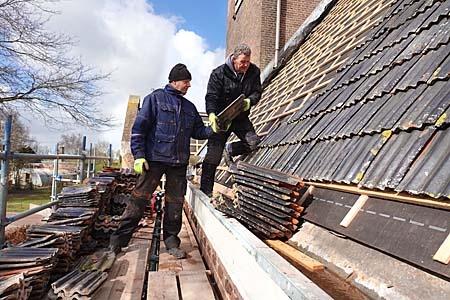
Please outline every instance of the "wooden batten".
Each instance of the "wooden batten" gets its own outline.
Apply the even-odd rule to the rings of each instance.
[[[318,187],[331,190],[335,190],[354,194],[365,195],[372,197],[390,200],[407,203],[425,206],[443,209],[450,210],[450,201],[441,201],[429,199],[413,196],[391,192],[377,191],[373,190],[361,189],[355,186],[340,184],[330,184],[314,182],[305,182],[306,186],[307,185]]]
[[[312,258],[301,252],[297,249],[281,241],[277,240],[266,240],[265,242],[278,253],[296,266],[302,268],[306,269],[311,272],[315,272],[324,270],[324,265]]]
[[[368,199],[369,197],[366,195],[361,195],[357,200],[352,207],[348,212],[341,222],[340,225],[344,227],[348,227],[349,225],[360,211]]]
[[[433,259],[440,262],[444,264],[449,264],[450,260],[450,234],[449,234],[436,253],[433,257]]]

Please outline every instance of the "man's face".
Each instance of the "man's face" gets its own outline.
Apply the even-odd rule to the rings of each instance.
[[[238,57],[233,59],[233,64],[234,68],[237,73],[245,73],[248,69],[250,65],[250,56],[248,56],[244,54],[240,54]]]
[[[179,91],[184,95],[185,95],[190,87],[191,87],[190,80],[181,80],[179,81],[172,81],[171,84],[173,87],[174,88]]]

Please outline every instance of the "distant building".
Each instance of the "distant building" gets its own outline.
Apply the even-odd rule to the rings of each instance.
[[[134,159],[131,150],[130,146],[131,130],[137,114],[139,109],[140,101],[140,96],[130,95],[129,97],[122,136],[120,153],[121,157],[121,168],[128,169],[133,169]]]

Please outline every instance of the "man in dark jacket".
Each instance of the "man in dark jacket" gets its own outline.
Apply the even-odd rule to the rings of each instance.
[[[190,152],[190,138],[207,139],[212,133],[212,129],[205,126],[194,104],[183,97],[190,87],[191,75],[184,64],[177,64],[171,70],[169,76],[169,82],[164,89],[156,90],[144,98],[142,107],[139,111],[132,128],[131,149],[135,159],[134,168],[135,172],[140,175],[133,191],[131,200],[123,215],[121,224],[110,240],[110,250],[116,253],[120,252],[121,248],[127,245],[143,214],[146,204],[157,187],[163,174],[166,174],[165,198],[163,224],[163,238],[168,252],[177,258],[185,258],[185,252],[179,248],[180,240],[178,236],[182,223],[182,207],[187,186],[186,173]]]
[[[208,114],[211,125],[215,132],[219,130],[218,134],[214,134],[208,139],[207,152],[202,166],[201,189],[206,195],[211,196],[213,188],[216,169],[220,162],[225,147],[225,154],[226,162],[230,161],[232,156],[247,154],[256,149],[260,139],[256,133],[252,123],[249,119],[250,107],[256,105],[260,100],[262,91],[260,79],[260,71],[258,67],[250,62],[251,50],[247,45],[241,44],[236,47],[233,52],[227,59],[225,63],[212,71],[207,87],[206,102],[206,110]],[[218,120],[217,115],[232,102],[242,94],[245,94],[244,107],[244,111],[239,115],[229,124],[218,124]],[[225,145],[227,140],[232,132],[240,139],[240,141]]]

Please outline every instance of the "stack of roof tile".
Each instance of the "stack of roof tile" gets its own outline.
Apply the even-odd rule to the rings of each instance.
[[[18,293],[25,295],[30,292],[28,286],[32,288],[30,296],[30,299],[42,299],[44,294],[46,291],[50,276],[54,269],[57,261],[57,255],[58,249],[52,248],[46,248],[42,249],[36,248],[22,248],[8,248],[0,250],[0,281],[2,282],[8,279],[13,281],[17,279],[11,279],[10,275],[23,275],[24,279],[22,281],[24,286],[17,289],[24,291]],[[6,294],[9,288],[5,287]],[[18,282],[20,287],[20,278]],[[14,298],[5,298],[8,299],[16,299]],[[13,284],[12,286],[18,286]]]
[[[286,175],[282,173],[253,166],[243,162],[238,162],[237,164],[230,167],[237,191],[233,206],[229,200],[224,202],[218,207],[223,211],[237,218],[262,235],[267,238],[290,238],[296,229],[299,222],[299,218],[303,208],[296,203],[305,191],[300,178]]]
[[[109,236],[111,234],[117,229],[119,225],[121,220],[121,216],[125,209],[127,204],[130,200],[130,195],[124,194],[115,194],[109,199],[109,203],[107,211],[103,214],[98,215],[93,229],[92,236],[98,241],[108,242]]]
[[[132,197],[128,194],[117,194],[112,197],[110,205],[110,215],[122,215],[125,209],[131,198]]]
[[[117,183],[115,177],[108,176],[100,177],[95,177],[89,178],[87,183],[92,186],[96,188],[101,198],[100,201],[101,205],[99,207],[99,214],[104,213],[109,213],[110,200],[116,191]]]
[[[93,223],[97,213],[98,209],[90,207],[60,207],[53,212],[50,216],[48,220],[48,224],[57,225],[63,225],[84,226],[91,226]]]
[[[95,290],[100,287],[103,282],[107,279],[109,273],[96,270],[90,271],[86,271],[74,270],[66,275],[55,282],[51,284],[51,289],[48,295],[50,299],[90,299]]]
[[[91,238],[91,234],[99,233],[97,237],[101,240],[109,238],[109,234],[116,229],[120,221],[120,217],[126,206],[130,196],[125,194],[117,194],[121,191],[129,191],[135,180],[136,176],[124,175],[115,171],[108,171],[101,174],[102,176],[89,179],[88,185],[68,187],[64,188],[58,197],[61,202],[56,210],[50,215],[48,223],[41,225],[32,225],[27,230],[27,240],[14,248],[3,249],[0,253],[0,298],[4,295],[18,299],[25,298],[33,286],[32,298],[41,300],[43,294],[46,290],[49,280],[61,279],[53,284],[53,292],[50,296],[74,299],[88,299],[91,294],[106,278],[107,273],[96,271],[82,272],[77,270],[62,278],[69,270],[73,269],[80,255],[92,248],[89,244],[98,245],[97,241]],[[23,272],[25,280],[20,281],[20,277],[9,277]]]
[[[84,185],[76,186],[64,187],[62,191],[58,196],[58,200],[60,200],[59,207],[98,207],[99,205],[100,197],[95,187]]]
[[[109,234],[113,232],[117,229],[119,225],[121,220],[121,216],[117,215],[100,215],[97,217],[97,221],[95,224],[94,230],[96,233],[96,235],[105,235],[103,234],[109,233]]]
[[[44,224],[46,225],[32,225],[27,230],[27,234],[28,240],[17,246],[27,248],[57,248],[61,251],[58,252],[58,263],[55,269],[55,278],[68,271],[72,267],[78,256],[82,243],[82,239],[86,237],[86,228],[78,226],[71,226]]]
[[[0,283],[0,299],[27,299],[30,295],[32,289],[29,285],[29,280],[27,281],[22,273],[14,275],[8,276],[1,278]]]

